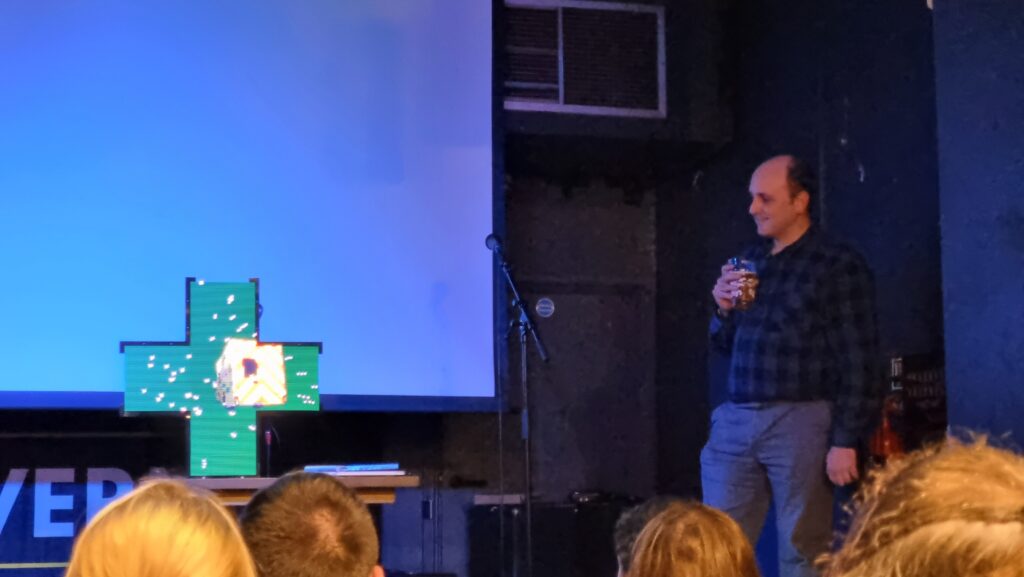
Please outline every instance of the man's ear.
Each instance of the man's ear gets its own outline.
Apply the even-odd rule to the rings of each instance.
[[[375,565],[372,569],[369,577],[384,577],[384,571],[381,565]]]
[[[809,212],[810,194],[805,190],[801,190],[795,197],[793,200],[795,204],[796,203],[798,211],[805,213]]]

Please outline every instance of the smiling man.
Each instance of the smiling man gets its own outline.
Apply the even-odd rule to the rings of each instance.
[[[792,577],[816,575],[812,561],[827,550],[832,534],[832,492],[829,483],[842,487],[858,478],[857,448],[869,433],[879,406],[880,386],[873,278],[864,259],[854,250],[814,226],[810,214],[818,185],[808,164],[791,156],[778,156],[761,164],[750,179],[750,212],[762,241],[742,253],[757,275],[754,301],[738,310],[739,285],[750,274],[726,263],[712,291],[717,307],[709,329],[713,346],[731,355],[727,401],[713,411],[711,434],[701,456],[704,502],[730,514],[756,544],[770,503],[774,498],[779,539],[780,576]]]

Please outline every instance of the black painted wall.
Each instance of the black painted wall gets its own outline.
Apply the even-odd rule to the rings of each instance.
[[[942,259],[950,424],[1000,434],[1010,433],[1018,445],[1022,440],[1021,415],[1024,411],[1024,378],[1020,375],[1024,352],[1024,275],[1020,272],[1024,266],[1024,86],[1024,9],[1014,0],[988,0],[976,2],[935,2],[935,58],[938,112],[942,230]]]

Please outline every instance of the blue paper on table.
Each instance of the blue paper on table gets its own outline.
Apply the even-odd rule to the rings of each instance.
[[[304,467],[304,472],[331,474],[337,475],[350,474],[378,474],[385,475],[404,474],[398,463],[358,463],[354,464],[336,464],[308,465]]]

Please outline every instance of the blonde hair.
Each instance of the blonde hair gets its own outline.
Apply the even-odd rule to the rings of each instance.
[[[951,439],[946,445],[914,453],[880,471],[860,495],[849,535],[843,547],[833,557],[823,559],[825,577],[896,576],[908,577],[957,576],[1024,576],[1024,459],[1013,453],[992,447],[982,439],[968,445]]]
[[[724,513],[700,503],[678,502],[671,504],[648,523],[641,532],[634,546],[629,573],[630,577],[759,577],[753,550],[745,535],[736,523]]]
[[[66,577],[256,577],[255,568],[233,516],[210,496],[197,493],[179,481],[157,480],[144,483],[127,495],[113,502],[96,515],[79,536],[75,544]]]

